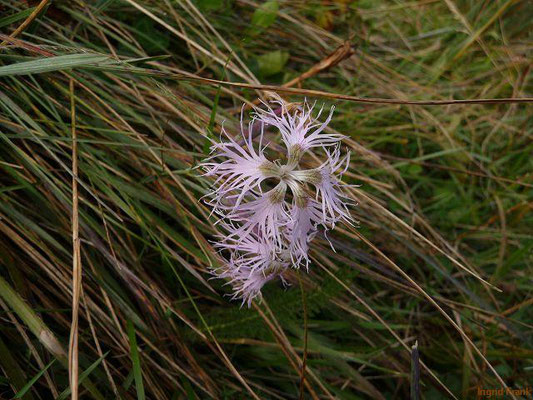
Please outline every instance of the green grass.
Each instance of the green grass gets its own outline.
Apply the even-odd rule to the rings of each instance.
[[[374,399],[410,398],[411,348],[417,340],[421,363],[420,388],[422,399],[476,398],[477,390],[503,386],[492,370],[512,389],[530,387],[533,376],[532,310],[533,234],[533,117],[531,103],[472,104],[432,106],[372,104],[309,98],[337,108],[330,127],[350,137],[343,144],[353,155],[345,181],[362,186],[350,192],[359,204],[352,213],[361,222],[356,230],[342,225],[328,235],[337,252],[321,237],[313,241],[310,274],[301,274],[308,320],[306,347],[302,298],[297,272],[289,276],[289,289],[273,283],[264,289],[264,301],[247,310],[223,296],[230,288],[209,277],[209,268],[221,262],[210,243],[217,231],[209,210],[200,200],[211,184],[194,168],[206,155],[206,134],[217,138],[223,122],[229,132],[238,134],[240,106],[266,94],[258,90],[211,84],[184,76],[184,71],[201,77],[253,84],[282,85],[309,70],[349,39],[354,55],[302,81],[298,87],[360,97],[426,100],[531,97],[532,9],[527,0],[368,1],[257,2],[245,0],[106,0],[83,2],[54,1],[10,44],[0,49],[0,309],[0,397],[10,398],[24,391],[23,400],[69,396],[68,345],[71,318],[72,252],[72,98],[75,107],[79,170],[79,216],[83,286],[79,318],[79,369],[81,398],[242,399],[299,399],[300,367],[307,346],[305,398]],[[11,34],[32,12],[24,2],[1,0],[0,33]],[[286,100],[300,101],[303,97],[291,94]]]

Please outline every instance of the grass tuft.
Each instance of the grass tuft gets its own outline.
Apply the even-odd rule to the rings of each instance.
[[[236,0],[0,1],[0,314],[0,398],[66,398],[71,395],[70,374],[79,369],[79,398],[236,399],[332,399],[476,398],[479,389],[527,389],[532,379],[533,157],[531,4],[524,0],[307,1],[303,2]],[[291,102],[306,98],[337,108],[329,129],[349,137],[342,143],[353,155],[344,179],[354,186],[349,195],[359,204],[352,213],[360,223],[356,230],[343,225],[312,242],[310,274],[288,274],[289,289],[272,283],[264,289],[264,301],[244,310],[224,296],[230,289],[208,273],[222,261],[211,245],[218,228],[201,198],[212,183],[195,168],[224,128],[237,136],[241,109],[247,121],[251,106],[266,98],[274,90]],[[77,367],[67,361],[74,298],[77,320]],[[279,134],[266,132],[273,155],[278,156]],[[73,256],[80,267],[73,282]],[[314,155],[306,161],[311,167],[321,161]]]

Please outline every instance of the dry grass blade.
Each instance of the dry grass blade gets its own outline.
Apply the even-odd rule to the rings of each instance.
[[[420,384],[419,380],[420,376],[418,342],[415,341],[415,343],[412,347],[411,356],[412,367],[411,378],[411,400],[420,400]]]
[[[305,80],[312,77],[337,65],[354,54],[354,51],[349,41],[345,41],[342,45],[338,46],[333,52],[321,60],[299,76],[283,84],[282,87],[288,88],[299,84]],[[260,104],[260,99],[257,99],[253,102],[248,104],[244,107],[237,107],[230,113],[238,113],[244,110],[248,109],[254,105]]]
[[[226,65],[227,61],[215,55],[194,41],[185,36],[179,31],[168,24],[148,10],[132,0],[124,0],[155,21],[162,26],[175,35],[189,44],[197,50],[202,53],[214,60],[221,65],[224,66]],[[242,78],[246,80],[251,81],[250,77],[245,74],[238,68],[231,63],[226,67]]]
[[[454,57],[451,61],[455,61],[458,59],[463,56],[463,55],[467,50],[473,42],[479,40],[480,35],[494,23],[509,7],[522,0],[507,0],[491,17],[482,27],[475,32],[471,34],[471,35],[467,41],[459,51]]]
[[[376,311],[372,309],[372,307],[351,289],[343,282],[336,277],[327,267],[323,265],[319,262],[316,263],[329,275],[345,289],[360,303],[367,309],[369,313],[375,317],[407,351],[407,352],[411,353],[411,349],[405,342]],[[459,400],[442,381],[422,362],[419,364],[421,364],[426,372],[434,379],[438,382],[441,387],[453,398]],[[326,259],[322,258],[323,262],[327,263]]]
[[[0,353],[17,361],[0,361],[0,367],[21,369],[0,380],[1,396],[12,397],[23,387],[32,398],[59,397],[189,399],[216,398],[406,399],[410,394],[412,344],[417,340],[420,352],[420,399],[475,398],[476,387],[521,389],[531,382],[530,254],[533,249],[531,187],[532,181],[531,52],[527,1],[418,0],[334,2],[150,0],[67,2],[0,0],[0,51],[0,319]],[[326,133],[343,135],[352,159],[342,179],[351,186],[345,194],[359,205],[350,211],[360,224],[353,229],[340,223],[324,237],[320,228],[310,245],[309,273],[299,275],[306,294],[304,311],[297,273],[287,271],[286,286],[273,280],[262,288],[263,302],[248,309],[226,299],[232,288],[210,274],[230,256],[213,245],[221,228],[202,199],[214,182],[197,168],[223,129],[240,142],[241,110],[245,128],[252,116],[249,110],[275,92],[294,105],[306,97],[325,110],[336,105]],[[268,158],[285,162],[279,131],[267,128],[262,136]],[[325,161],[318,148],[304,156],[301,168],[315,168]],[[132,332],[138,349],[131,358]]]
[[[17,27],[14,32],[11,33],[8,38],[1,42],[0,45],[1,46],[5,45],[10,39],[14,39],[16,37],[26,29],[35,19],[39,14],[48,4],[50,0],[41,0],[41,2],[36,6],[34,10],[21,25]]]
[[[304,390],[305,378],[305,374],[307,362],[308,340],[308,314],[306,296],[305,291],[300,273],[298,273],[298,277],[300,288],[301,293],[302,301],[304,324],[303,331],[304,329],[304,340],[302,361],[300,383],[299,389],[300,395],[300,400],[303,400],[305,395]]]
[[[14,324],[30,350],[31,354],[35,359],[40,369],[43,370],[45,369],[45,364],[42,360],[40,355],[23,328],[11,312],[9,312],[7,306],[3,300],[0,300],[0,304],[7,313],[10,320]],[[45,370],[44,375],[51,392],[54,397],[58,397],[59,393],[56,386],[49,373]]]
[[[442,308],[439,304],[418,285],[415,281],[380,250],[366,238],[362,235],[356,232],[354,233],[391,266],[397,271],[421,294],[430,302],[451,325],[459,332],[461,336],[474,350],[484,362],[496,377],[500,384],[504,387],[506,392],[509,392],[512,398],[517,399],[509,389],[507,385],[496,370],[484,355],[463,330]]]
[[[78,399],[79,359],[78,349],[79,345],[78,325],[80,297],[82,288],[81,244],[79,234],[79,205],[78,182],[78,148],[76,126],[76,107],[74,93],[74,80],[70,79],[71,118],[72,152],[72,244],[73,248],[72,255],[72,318],[69,343],[69,379],[72,399]]]
[[[254,303],[253,305],[255,309],[263,319],[275,337],[287,359],[290,363],[293,369],[300,373],[303,360],[300,360],[297,354],[284,333],[280,330],[275,321],[271,321],[258,305]],[[307,372],[315,381],[327,395],[329,399],[334,399],[333,395],[327,390],[313,373],[307,368]],[[303,383],[314,400],[318,400],[319,399],[318,395],[310,384],[308,380],[303,380]],[[269,311],[268,307],[266,311]]]
[[[260,85],[234,82],[205,78],[184,71],[180,74],[175,75],[177,79],[183,78],[208,84],[215,86],[222,85],[231,87],[244,88],[303,96],[332,99],[364,104],[383,104],[400,105],[423,106],[439,106],[454,105],[477,104],[516,104],[533,103],[533,98],[529,97],[517,98],[486,98],[472,99],[450,100],[434,100],[424,101],[380,98],[367,98],[309,89],[303,89],[269,85]],[[154,75],[167,75],[153,72]]]
[[[459,268],[473,276],[486,285],[497,291],[502,291],[500,289],[484,279],[477,273],[464,265],[435,244],[420,233],[415,229],[411,227],[406,223],[372,199],[366,194],[362,192],[358,193],[358,197],[366,200],[364,201],[369,201],[372,205],[382,209],[383,212],[389,216],[399,224],[403,226],[429,245],[431,247],[446,257]],[[358,232],[352,229],[351,229],[353,233],[357,236],[359,236]]]
[[[49,51],[44,50],[37,46],[31,44],[25,41],[14,38],[4,34],[0,34],[0,39],[2,39],[5,43],[9,43],[13,45],[24,49],[30,52],[32,52],[45,57],[53,57],[55,54]]]

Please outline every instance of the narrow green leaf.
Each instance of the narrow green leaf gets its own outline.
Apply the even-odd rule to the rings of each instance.
[[[129,390],[130,387],[133,382],[134,378],[134,374],[132,369],[128,374],[122,385],[122,386],[126,391]]]
[[[221,87],[220,84],[217,88],[217,90],[211,112],[209,124],[207,130],[207,136],[205,142],[204,141],[203,152],[204,154],[208,154],[209,152],[211,142],[209,138],[213,138],[213,129],[215,121],[216,113],[220,96],[221,91]]]
[[[81,384],[92,372],[105,358],[109,353],[109,351],[105,353],[85,370],[80,374],[79,379],[79,384]],[[66,400],[71,393],[71,391],[70,387],[65,390],[58,396],[56,400]]]
[[[182,383],[186,391],[187,399],[190,400],[194,400],[197,398],[191,384],[188,380],[183,377],[182,378]],[[176,396],[176,393],[173,395]]]
[[[93,66],[96,64],[110,60],[108,56],[104,56],[91,54],[72,54],[53,57],[49,57],[7,65],[0,67],[0,76],[6,76],[23,75],[56,71],[70,69],[78,67]]]
[[[39,379],[48,369],[56,360],[57,359],[54,359],[40,371],[31,379],[15,394],[14,399],[19,399],[23,397]]]
[[[210,116],[210,119],[207,130],[207,136],[203,148],[203,153],[208,155],[211,142],[209,139],[214,137],[213,132],[215,121],[221,90],[221,85],[218,85]],[[231,54],[225,63],[222,75],[220,79],[223,80],[225,79],[227,70],[227,66],[231,58]]]
[[[61,360],[66,360],[66,353],[57,339],[31,307],[29,307],[25,300],[20,296],[2,276],[0,276],[0,296],[27,326],[30,330],[53,355]]]
[[[0,277],[0,295],[13,310],[28,327],[29,329],[52,354],[65,366],[67,365],[67,356],[65,351],[61,344],[35,312],[9,284],[1,275]],[[104,398],[88,378],[84,385],[90,392],[93,397],[97,399],[102,399]],[[83,380],[83,373],[80,377],[80,384]]]
[[[11,385],[15,390],[23,388],[25,386],[27,379],[23,369],[21,368],[14,355],[10,352],[16,350],[11,346],[7,346],[0,336],[0,368],[5,372],[4,382],[0,381],[0,384],[4,383],[7,385]],[[34,400],[31,392],[22,397],[26,400]],[[1,252],[0,251],[0,258],[6,255]]]
[[[26,18],[34,11],[35,7],[32,7],[16,13],[3,18],[0,18],[0,28],[11,24],[20,20],[22,20]]]
[[[136,388],[137,394],[137,398],[140,400],[144,400],[145,398],[144,388],[142,379],[142,375],[139,355],[134,327],[132,322],[129,319],[127,325],[128,330],[128,334],[130,343],[130,347],[131,357],[133,365],[133,370]]]

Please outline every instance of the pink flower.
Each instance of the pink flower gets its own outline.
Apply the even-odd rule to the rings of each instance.
[[[249,308],[253,300],[257,298],[261,301],[262,295],[261,290],[264,285],[270,281],[278,277],[285,283],[282,274],[286,267],[282,264],[276,264],[264,270],[253,270],[247,267],[237,265],[233,259],[221,269],[215,271],[215,275],[219,278],[228,280],[227,284],[232,286],[233,291],[232,300],[237,299],[242,300],[241,307],[246,303]]]
[[[302,154],[312,148],[329,146],[338,144],[344,137],[343,135],[326,133],[322,132],[330,122],[335,108],[331,107],[329,115],[324,122],[320,122],[319,119],[323,112],[323,108],[320,109],[316,117],[312,116],[314,105],[312,106],[305,102],[303,106],[290,111],[284,101],[280,98],[274,101],[282,109],[281,113],[276,113],[269,105],[264,103],[266,107],[266,111],[262,109],[256,110],[255,119],[267,125],[274,126],[279,130],[289,153],[289,157],[298,161]]]
[[[210,156],[202,165],[206,171],[205,175],[215,177],[214,188],[207,202],[220,217],[218,223],[224,233],[219,235],[216,247],[228,260],[224,266],[214,272],[217,277],[227,279],[234,289],[233,299],[240,299],[249,306],[254,298],[261,299],[261,289],[267,282],[279,277],[289,268],[298,268],[302,265],[309,266],[309,245],[321,225],[325,230],[332,229],[339,220],[350,223],[352,219],[347,206],[354,204],[344,192],[345,185],[340,179],[349,166],[349,153],[341,159],[340,142],[342,135],[323,132],[332,118],[333,108],[324,122],[319,121],[323,108],[313,117],[313,107],[306,103],[298,107],[290,106],[279,97],[273,102],[280,107],[275,111],[266,103],[266,109],[256,109],[246,132],[241,119],[242,142],[237,142],[223,130],[228,142],[213,143]],[[284,166],[278,161],[272,162],[265,157],[263,142],[264,129],[277,128],[287,148],[287,162]],[[300,169],[301,155],[314,148],[322,148],[327,160],[315,169]],[[254,123],[259,123],[260,133],[257,148],[253,142]],[[325,147],[335,146],[331,151]]]
[[[230,259],[233,260],[235,268],[247,268],[252,272],[256,270],[263,270],[268,268],[276,259],[276,250],[272,242],[261,237],[253,233],[243,238],[229,238],[223,235],[219,236],[220,241],[214,245],[219,248],[221,252],[225,251],[230,254]]]
[[[231,231],[227,238],[234,239],[242,239],[253,233],[265,238],[269,238],[275,246],[281,246],[282,242],[282,228],[286,225],[288,217],[284,199],[287,185],[281,181],[275,188],[263,194],[257,195],[249,193],[251,200],[234,207],[232,211],[226,215],[227,218],[241,224],[238,228]]]
[[[265,147],[262,147],[263,129],[263,124],[261,128],[260,142],[258,151],[255,150],[252,141],[252,130],[251,123],[247,135],[243,136],[244,140],[244,146],[242,146],[227,134],[223,127],[222,131],[229,141],[219,143],[213,142],[211,149],[212,156],[205,161],[202,165],[206,172],[205,176],[216,176],[217,178],[213,185],[218,188],[211,193],[214,201],[211,205],[217,210],[218,206],[231,193],[238,193],[233,200],[233,208],[238,206],[247,193],[254,190],[260,190],[260,186],[263,181],[272,176],[273,165],[264,155],[264,151]],[[225,160],[221,162],[216,162],[217,157]]]
[[[336,222],[341,219],[351,224],[352,218],[348,209],[348,205],[354,205],[354,202],[346,196],[343,192],[344,187],[349,186],[342,183],[340,179],[349,166],[350,157],[348,152],[343,159],[340,159],[340,150],[337,146],[332,153],[326,150],[328,158],[318,169],[320,173],[320,180],[312,182],[316,189],[316,199],[321,202],[322,212],[322,220],[325,225],[333,229]]]
[[[299,265],[304,261],[307,270],[309,261],[308,254],[308,244],[313,238],[317,231],[317,226],[322,223],[322,214],[320,204],[311,198],[306,198],[293,205],[291,212],[291,218],[287,228],[287,236],[289,244],[289,253],[294,265]]]

